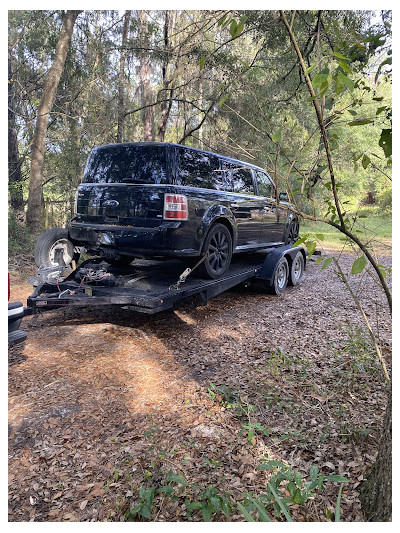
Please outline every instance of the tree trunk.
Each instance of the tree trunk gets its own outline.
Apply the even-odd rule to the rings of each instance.
[[[11,208],[18,212],[23,211],[23,201],[22,180],[21,163],[18,149],[17,132],[15,123],[14,104],[14,88],[12,66],[11,62],[12,58],[9,51],[8,62],[8,173],[10,200]]]
[[[379,446],[377,458],[368,476],[367,480],[362,486],[360,493],[360,498],[367,520],[373,522],[390,522],[392,519],[392,399],[390,393],[384,421],[384,425]]]
[[[171,80],[168,75],[170,60],[170,36],[169,38],[170,31],[173,27],[177,12],[165,10],[164,29],[164,58],[162,68],[162,88],[159,93],[158,97],[162,100],[160,104],[161,115],[159,124],[157,130],[157,140],[160,142],[164,142],[167,124],[172,106],[173,100],[173,88],[170,87]]]
[[[27,217],[27,222],[34,234],[38,233],[40,229],[41,208],[42,200],[42,183],[43,167],[48,121],[49,115],[55,98],[58,86],[64,67],[72,35],[73,29],[77,16],[82,11],[67,11],[64,16],[62,26],[56,48],[55,57],[47,75],[43,88],[43,92],[38,111],[34,135],[31,159],[31,166],[29,184],[29,191]]]
[[[117,142],[119,143],[123,142],[124,136],[125,107],[124,96],[124,91],[125,87],[124,78],[125,67],[126,57],[126,49],[128,37],[129,27],[131,12],[130,10],[126,10],[124,20],[121,48],[120,60],[120,64],[118,84],[118,113],[117,136]]]
[[[142,109],[142,115],[144,141],[154,141],[154,108],[149,104],[153,104],[153,92],[151,86],[151,67],[149,53],[149,40],[147,23],[148,17],[145,11],[139,10],[141,11],[137,11],[139,26],[139,41],[141,50],[139,53],[139,76],[140,88],[139,92],[141,99],[141,106],[149,106]]]

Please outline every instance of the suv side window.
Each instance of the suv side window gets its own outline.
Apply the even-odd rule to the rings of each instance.
[[[178,152],[179,164],[179,180],[181,185],[209,189],[225,190],[225,188],[223,172],[220,171],[220,166],[218,157],[206,153],[188,149],[180,148]]]
[[[275,196],[275,189],[273,185],[271,180],[267,174],[257,170],[256,173],[256,178],[258,186],[259,194],[261,196],[270,198],[274,198]]]
[[[227,184],[227,190],[231,192],[253,195],[255,194],[252,172],[250,168],[242,167],[238,165],[225,163],[225,167],[227,167],[227,171],[225,172]]]

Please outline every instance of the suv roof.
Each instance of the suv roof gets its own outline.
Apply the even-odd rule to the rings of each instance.
[[[253,164],[227,156],[189,146],[172,143],[164,142],[146,142],[136,142],[114,143],[108,144],[95,147],[96,148],[106,148],[118,145],[133,146],[150,146],[148,145],[157,146],[168,146],[181,148],[188,149],[207,154],[220,158],[230,162],[242,164],[254,169],[260,170],[264,172],[266,171],[263,168]]]

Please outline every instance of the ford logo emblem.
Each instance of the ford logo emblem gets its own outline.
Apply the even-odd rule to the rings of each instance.
[[[103,206],[108,207],[117,207],[119,206],[119,202],[116,200],[106,200],[108,201],[104,201]]]

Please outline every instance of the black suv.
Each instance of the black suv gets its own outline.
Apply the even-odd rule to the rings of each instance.
[[[295,242],[298,234],[299,221],[286,202],[277,202],[275,186],[265,170],[241,161],[194,148],[168,143],[143,143],[107,144],[93,149],[88,159],[82,182],[77,189],[75,215],[71,222],[69,232],[65,235],[53,230],[52,244],[42,236],[42,246],[39,238],[36,255],[37,262],[49,257],[60,246],[64,246],[64,256],[72,260],[81,246],[90,254],[105,257],[111,262],[129,263],[136,257],[174,257],[191,260],[194,265],[201,256],[207,256],[198,268],[204,277],[219,278],[229,267],[233,253],[244,252]]]

